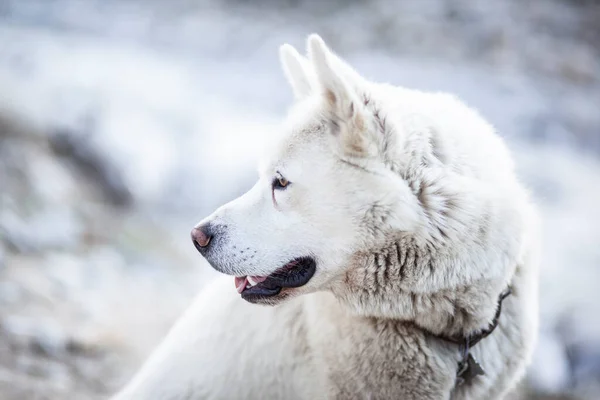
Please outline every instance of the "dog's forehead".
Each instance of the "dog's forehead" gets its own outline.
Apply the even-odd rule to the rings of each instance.
[[[323,124],[315,123],[292,131],[283,132],[281,136],[274,143],[270,145],[263,163],[260,167],[261,172],[271,172],[292,168],[299,163],[303,163],[321,153],[321,145],[323,142]]]
[[[270,173],[289,167],[297,161],[306,160],[310,155],[314,155],[326,142],[323,140],[325,135],[326,124],[319,111],[314,108],[314,105],[309,103],[293,108],[284,122],[278,136],[270,144],[265,155],[263,164],[258,167],[261,173]]]

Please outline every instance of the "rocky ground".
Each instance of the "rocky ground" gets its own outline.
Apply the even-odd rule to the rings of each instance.
[[[57,147],[51,134],[40,134],[33,129],[3,119],[0,131],[0,181],[2,185],[0,223],[0,399],[103,399],[126,378],[165,332],[206,278],[198,260],[181,248],[189,242],[186,230],[153,221],[154,217],[134,208],[117,175],[100,177],[100,165],[107,163],[97,154],[99,166],[90,173],[87,164],[77,161],[77,151]]]
[[[600,193],[600,3],[580,0],[458,2],[430,1],[419,2],[355,1],[195,1],[5,0],[0,3],[0,399],[102,399],[125,382],[212,273],[189,244],[189,228],[214,207],[251,186],[255,156],[291,100],[278,66],[277,46],[286,40],[301,48],[308,32],[317,31],[366,75],[415,88],[453,91],[475,106],[495,124],[514,150],[522,177],[532,188],[544,216],[545,247],[542,280],[542,336],[534,364],[519,399],[597,399],[600,395],[600,310],[598,306]]]

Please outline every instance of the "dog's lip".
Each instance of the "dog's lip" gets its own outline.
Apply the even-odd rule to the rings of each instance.
[[[312,277],[316,270],[316,261],[311,257],[301,257],[292,260],[283,266],[267,276],[245,276],[235,277],[234,281],[237,291],[241,294],[243,298],[249,301],[255,301],[267,297],[271,297],[279,294],[283,288],[295,288],[305,285]]]

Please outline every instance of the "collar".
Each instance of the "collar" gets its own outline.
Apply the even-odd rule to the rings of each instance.
[[[510,286],[500,294],[495,316],[490,324],[487,328],[480,331],[463,336],[456,335],[452,336],[441,334],[435,334],[427,332],[432,336],[447,342],[455,344],[459,346],[459,350],[461,354],[461,359],[458,364],[457,374],[455,387],[471,380],[478,376],[485,375],[485,371],[475,358],[470,352],[473,347],[492,333],[498,325],[502,309],[502,301],[512,293],[512,288]]]

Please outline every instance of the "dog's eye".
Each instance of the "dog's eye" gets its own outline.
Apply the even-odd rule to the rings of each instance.
[[[286,188],[289,184],[290,183],[287,179],[280,175],[279,175],[274,178],[272,185],[273,189],[282,190]]]

